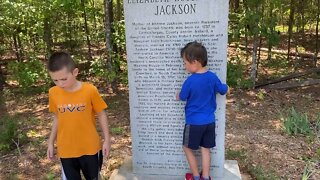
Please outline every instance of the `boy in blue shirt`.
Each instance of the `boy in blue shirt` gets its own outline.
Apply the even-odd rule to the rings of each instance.
[[[192,74],[184,81],[180,93],[177,93],[176,98],[178,100],[186,101],[185,112],[186,123],[185,125],[183,139],[183,149],[186,155],[192,174],[188,173],[186,175],[186,180],[209,180],[212,178],[209,176],[210,170],[210,165],[211,161],[210,157],[210,148],[215,147],[215,115],[214,115],[216,108],[216,93],[223,95],[228,92],[228,86],[220,81],[216,74],[210,71],[206,68],[207,62],[207,49],[200,43],[195,41],[189,43],[183,48],[181,50],[181,56],[183,59],[186,70]],[[202,170],[201,178],[198,168],[196,159],[192,151],[199,149],[199,145],[201,148]]]

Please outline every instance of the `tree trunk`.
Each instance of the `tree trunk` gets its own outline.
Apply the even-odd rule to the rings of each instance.
[[[2,94],[3,89],[5,84],[5,76],[1,66],[1,63],[0,65],[0,93]],[[2,59],[3,58],[0,58],[0,62]]]
[[[259,40],[259,45],[257,59],[256,65],[257,63],[256,68],[256,70],[257,71],[255,72],[258,72],[260,63],[261,55],[262,42],[263,42],[262,36],[260,33]],[[258,75],[258,73],[257,73],[256,74],[256,79]]]
[[[117,0],[117,21],[120,21],[122,18],[122,11],[121,0]]]
[[[73,35],[72,19],[73,19],[71,15],[71,12],[67,12],[67,20],[66,29],[65,36],[66,34],[65,40],[67,47],[68,48],[69,48],[72,53],[74,50],[74,46],[75,48],[74,44],[73,39],[72,33]]]
[[[96,11],[94,11],[93,16],[93,20],[94,24],[93,22],[94,26],[94,29],[97,30],[97,24],[96,15]],[[92,0],[92,6],[95,10],[95,0]]]
[[[272,56],[272,44],[270,39],[269,37],[268,44],[268,53],[267,60],[270,61]],[[270,22],[273,20],[273,15],[274,3],[273,5],[272,1],[270,1],[269,14]],[[274,26],[272,26],[272,23],[269,23],[270,24],[269,28],[270,32],[270,35],[273,35],[274,33]]]
[[[249,26],[245,25],[245,48],[246,56],[246,60],[248,60],[249,53],[248,46],[248,27]],[[249,11],[248,10],[248,7],[246,1],[245,0],[243,1],[244,5],[245,12]]]
[[[48,17],[47,16],[44,20],[44,41],[46,44],[46,50],[47,58],[52,54],[53,50],[53,45],[52,32],[50,18]]]
[[[111,55],[112,49],[111,38],[112,20],[113,19],[110,10],[112,10],[112,1],[110,0],[104,0],[105,19],[105,41],[106,49],[108,57],[107,58],[107,62],[109,70],[112,70],[112,62]]]
[[[256,35],[254,35],[253,44],[252,60],[251,71],[251,79],[253,83],[253,87],[255,86],[255,82],[257,75],[257,52],[258,40],[258,36]]]
[[[305,18],[305,6],[303,5],[305,5],[303,0],[301,0],[301,26],[302,24],[301,31],[303,36],[303,40],[305,39],[304,35],[305,37],[305,23],[306,25]],[[305,3],[307,3],[306,1]]]
[[[92,16],[93,22],[93,29],[91,30],[91,34],[94,34],[94,42],[95,44],[100,42],[99,39],[98,31],[99,31],[98,27],[97,26],[98,22],[97,21],[97,14],[95,4],[96,6],[95,1],[96,0],[91,0],[90,3],[91,1],[91,6],[94,10],[92,14],[93,18]],[[91,37],[91,43],[93,39]]]
[[[234,11],[232,12],[238,12],[240,4],[240,0],[230,0],[230,4],[229,2],[230,6],[230,9]]]
[[[293,28],[294,16],[295,8],[294,1],[296,0],[291,0],[290,3],[290,12],[288,26],[288,46],[287,59],[289,62],[290,54],[291,44],[292,32]]]
[[[85,4],[85,0],[81,0],[81,4],[83,9],[82,16],[84,19],[84,25],[83,29],[85,34],[86,34],[86,40],[88,48],[88,56],[91,60],[92,58],[91,53],[91,49],[90,36],[87,20],[87,17]]]
[[[3,91],[5,83],[5,76],[1,66],[2,58],[0,55],[0,117],[6,114],[7,114],[7,110],[5,104],[5,99]]]
[[[15,33],[14,32],[13,37],[14,45],[16,57],[19,62],[21,62],[21,57],[19,51],[20,53],[18,44],[17,39],[17,34]]]
[[[111,42],[112,27],[113,19],[113,7],[112,0],[104,0],[105,19],[105,40],[107,55],[107,60],[106,58],[107,66],[107,70],[110,72],[115,71],[113,66],[112,59],[112,52],[114,47],[113,46]],[[109,92],[113,92],[116,88],[116,86],[115,81],[113,81],[109,79],[107,79],[108,83],[108,90]]]
[[[316,26],[316,40],[315,38],[316,43],[315,48],[314,63],[314,67],[317,67],[317,58],[319,50],[319,29],[320,13],[320,0],[317,0],[317,11]]]

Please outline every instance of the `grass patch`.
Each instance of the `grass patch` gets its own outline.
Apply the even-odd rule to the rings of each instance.
[[[226,159],[230,159],[235,160],[233,159],[240,161],[240,162],[244,162],[247,158],[247,157],[246,153],[244,149],[238,150],[236,150],[226,149]]]
[[[292,107],[287,117],[283,117],[281,118],[283,122],[283,131],[289,135],[307,135],[307,136],[312,134],[311,124],[307,115],[307,114],[300,113],[298,112]]]
[[[262,180],[274,180],[281,179],[273,172],[263,170],[261,166],[255,166],[250,160],[246,153],[245,149],[236,150],[226,149],[226,159],[228,159],[237,160],[239,163],[241,171],[246,172],[251,175],[253,179]]]
[[[122,135],[124,133],[125,129],[122,127],[113,127],[115,128],[111,128],[111,133],[115,135]]]
[[[316,166],[317,162],[318,161],[312,162],[314,161],[308,161],[305,166],[304,169],[301,180],[306,180],[313,179],[312,176],[315,170],[316,172],[317,170]]]
[[[249,173],[255,177],[255,179],[260,180],[276,180],[280,179],[280,178],[276,176],[274,172],[267,172],[262,169],[262,167],[258,166],[251,166],[249,169]]]
[[[46,179],[48,180],[52,180],[57,179],[55,177],[55,173],[54,172],[50,172],[46,175]]]

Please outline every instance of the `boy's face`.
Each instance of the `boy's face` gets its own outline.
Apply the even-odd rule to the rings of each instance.
[[[78,74],[78,68],[76,68],[72,71],[68,70],[67,67],[64,67],[64,68],[58,71],[54,72],[49,72],[51,78],[57,86],[63,89],[69,91],[67,90],[72,90],[72,89],[76,83],[77,82],[76,77]]]

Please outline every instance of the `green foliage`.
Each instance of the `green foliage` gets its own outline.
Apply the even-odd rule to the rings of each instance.
[[[283,131],[290,135],[299,135],[297,134],[306,135],[310,135],[312,132],[311,125],[309,120],[307,114],[303,114],[298,112],[292,107],[288,117],[282,118],[283,120]]]
[[[113,32],[111,36],[111,41],[114,46],[116,49],[111,52],[112,56],[112,64],[113,68],[116,72],[117,75],[124,84],[128,84],[127,70],[126,51],[125,32],[125,25],[124,20],[120,20],[122,21],[116,21],[112,23]]]
[[[35,57],[31,57],[28,61],[23,62],[19,62],[15,61],[16,62],[10,62],[8,66],[8,71],[10,72],[10,76],[11,80],[17,81],[20,87],[25,91],[30,91],[32,87],[34,87],[39,83],[47,87],[47,86],[49,79],[45,66],[40,60]]]
[[[243,73],[245,68],[243,64],[239,61],[241,60],[230,59],[232,60],[228,61],[227,68],[227,84],[232,87],[247,88],[248,88],[252,87],[253,83],[252,84],[251,80],[245,78]]]
[[[0,118],[0,151],[7,151],[11,149],[12,149],[13,141],[11,140],[15,140],[18,138],[17,129],[18,125],[17,123],[17,119],[14,117],[9,116],[5,116]]]
[[[112,70],[110,71],[107,64],[106,59],[100,58],[96,58],[92,60],[90,66],[89,73],[101,78],[108,80],[108,82],[112,82],[115,80],[117,73],[116,75],[116,71]]]
[[[124,133],[125,129],[122,127],[113,127],[115,128],[111,128],[111,133],[116,135],[120,135]]]
[[[54,180],[55,178],[55,173],[51,171],[52,172],[50,172],[46,175],[46,179],[49,180]]]
[[[111,36],[112,43],[118,47],[121,51],[124,51],[126,47],[125,38],[125,21],[123,20],[119,21],[117,21],[113,22],[112,27],[113,28],[113,32]]]

